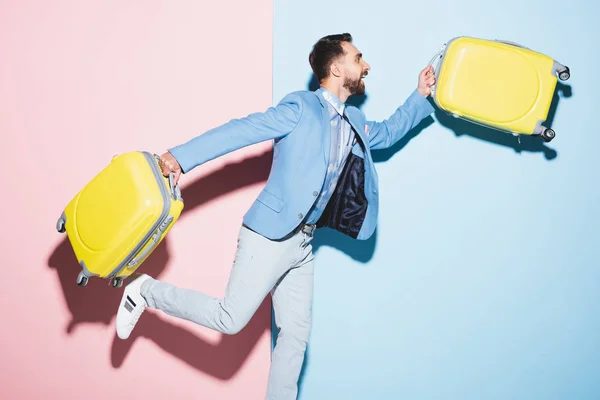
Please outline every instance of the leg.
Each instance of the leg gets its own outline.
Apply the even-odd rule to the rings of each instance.
[[[298,390],[297,384],[304,359],[305,352],[310,333],[311,323],[311,311],[313,288],[314,265],[312,252],[309,247],[309,253],[303,264],[287,272],[274,289],[272,294],[276,325],[280,329],[275,348],[273,352],[267,392],[267,399],[296,399]]]
[[[182,288],[144,276],[144,280],[137,289],[133,281],[125,290],[117,318],[117,330],[120,338],[128,337],[145,306],[161,310],[169,315],[188,320],[227,334],[235,334],[245,326],[276,282],[298,260],[298,243],[301,238],[295,236],[285,241],[272,241],[242,226],[238,239],[238,247],[228,285],[223,299],[212,297],[198,291]],[[127,295],[137,304],[142,303],[141,308],[135,305],[127,309]],[[127,291],[131,285],[133,293]]]

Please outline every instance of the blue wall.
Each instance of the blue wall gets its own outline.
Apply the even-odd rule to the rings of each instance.
[[[415,88],[418,74],[447,39],[461,35],[516,41],[550,55],[571,68],[572,78],[559,89],[552,125],[558,135],[550,144],[517,138],[461,122],[438,112],[391,150],[376,152],[381,190],[381,212],[376,237],[366,242],[350,241],[330,231],[319,232],[316,238],[316,265],[313,331],[301,383],[300,399],[600,399],[600,188],[600,135],[598,131],[596,99],[600,85],[598,81],[600,5],[587,1],[518,1],[514,0],[401,2],[377,0],[340,2],[309,0],[295,2],[276,0],[274,25],[274,103],[288,92],[309,87],[311,72],[306,59],[313,43],[323,35],[349,31],[372,68],[362,109],[370,119],[385,119]]]

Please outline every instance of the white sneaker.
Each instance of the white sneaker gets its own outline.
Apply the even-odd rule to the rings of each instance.
[[[132,331],[144,310],[148,305],[147,303],[140,293],[142,284],[151,277],[145,274],[143,274],[126,286],[118,310],[116,320],[116,326],[117,334],[120,339],[127,339]]]

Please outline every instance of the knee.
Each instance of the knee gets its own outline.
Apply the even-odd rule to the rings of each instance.
[[[238,317],[234,317],[227,313],[222,313],[219,319],[220,331],[225,334],[230,335],[234,335],[240,332],[247,324],[248,320]]]

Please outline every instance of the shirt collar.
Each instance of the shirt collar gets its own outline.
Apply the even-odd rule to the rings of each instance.
[[[344,111],[345,107],[345,104],[341,102],[341,100],[329,90],[321,86],[318,90],[322,95],[325,100],[338,112],[340,116],[343,116]]]

